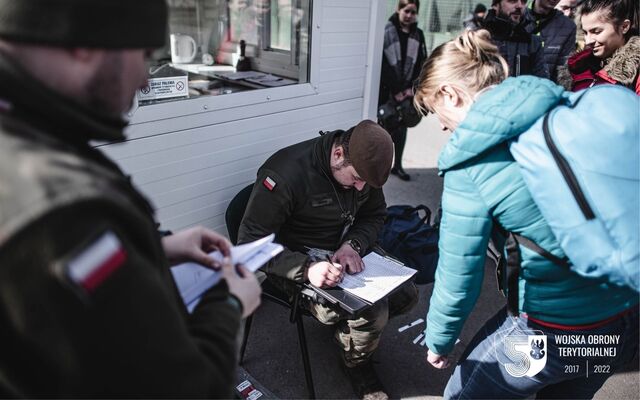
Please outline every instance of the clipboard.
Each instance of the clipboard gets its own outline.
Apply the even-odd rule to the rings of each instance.
[[[331,304],[335,305],[339,305],[342,309],[355,316],[368,307],[373,304],[352,295],[340,287],[335,287],[324,289],[318,288],[308,283],[304,283],[304,287],[311,290]]]
[[[344,310],[353,315],[357,314],[374,303],[358,296],[338,286],[330,288],[318,288],[308,283],[304,283],[304,287],[312,291],[329,303],[334,305],[338,305]],[[387,259],[395,264],[400,268],[408,268],[401,262],[376,246],[372,252],[382,257]],[[307,248],[309,255],[314,259],[322,259],[328,254],[332,252],[326,250],[314,248]],[[378,301],[391,295],[397,291],[401,287],[411,280],[408,280],[398,285],[393,289],[377,300]],[[412,275],[416,273],[414,271]]]

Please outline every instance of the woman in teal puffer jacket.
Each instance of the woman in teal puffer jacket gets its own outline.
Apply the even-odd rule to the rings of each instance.
[[[438,47],[424,65],[415,97],[416,106],[427,112],[434,112],[445,129],[452,131],[453,135],[440,154],[438,168],[444,177],[443,214],[440,230],[440,257],[427,320],[426,343],[429,348],[428,361],[438,369],[448,366],[448,356],[478,297],[483,280],[486,249],[491,237],[501,246],[499,231],[513,232],[529,239],[561,259],[564,254],[532,198],[508,147],[515,126],[524,126],[523,131],[561,101],[564,89],[547,80],[529,76],[507,79],[508,67],[486,31],[468,32]],[[632,358],[638,349],[638,293],[582,277],[525,248],[521,248],[521,268],[518,280],[519,293],[518,316],[509,316],[504,309],[486,323],[470,344],[445,389],[445,398],[524,398],[538,392],[538,397],[591,398],[613,371]],[[588,341],[595,337],[617,342],[606,346]],[[608,365],[606,373],[594,374],[593,365]]]

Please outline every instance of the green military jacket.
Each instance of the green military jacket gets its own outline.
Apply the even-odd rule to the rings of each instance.
[[[89,140],[123,140],[122,123],[109,120],[42,87],[0,54],[0,327],[0,396],[84,398],[193,397],[231,397],[235,361],[235,337],[239,328],[240,310],[228,300],[228,289],[223,283],[207,293],[192,315],[187,313],[173,282],[149,204],[129,183],[117,166],[88,144]]]
[[[339,130],[285,148],[272,155],[260,168],[239,232],[239,243],[245,243],[275,233],[277,242],[285,246],[285,251],[268,263],[263,269],[269,274],[299,282],[303,282],[305,269],[309,266],[309,258],[306,254],[307,247],[335,250],[348,239],[356,239],[362,246],[363,253],[374,244],[386,216],[386,205],[382,189],[376,189],[366,185],[360,192],[353,188],[345,189],[333,179],[329,163],[331,150],[334,139],[345,131]],[[349,225],[351,215],[353,223]]]

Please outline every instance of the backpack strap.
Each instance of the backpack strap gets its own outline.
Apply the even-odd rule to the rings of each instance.
[[[518,279],[521,266],[521,254],[518,242],[515,235],[510,232],[505,243],[507,254],[506,263],[503,263],[503,268],[506,268],[507,294],[507,311],[510,316],[519,316],[519,290]]]
[[[512,232],[506,232],[507,236],[505,247],[507,253],[506,262],[503,260],[498,264],[499,276],[506,276],[507,290],[506,296],[507,298],[507,311],[510,316],[519,316],[519,291],[518,280],[521,267],[521,256],[520,245],[533,251],[550,261],[565,268],[569,268],[571,264],[567,257],[561,258],[554,255],[527,238]]]
[[[549,121],[550,111],[544,116],[543,125],[543,132],[546,143],[560,171],[571,191],[583,214],[587,220],[595,219],[595,214],[589,204],[584,193],[581,189],[577,179],[568,162],[564,156],[562,155],[552,139],[549,128]]]
[[[518,243],[527,248],[535,252],[550,261],[558,265],[568,268],[572,265],[567,257],[561,258],[552,254],[534,242],[527,238],[514,233],[510,235],[514,236]]]
[[[399,241],[402,241],[410,234],[416,231],[425,224],[430,224],[431,212],[427,206],[423,205],[419,205],[412,208],[408,208],[404,210],[401,216],[402,219],[410,220],[414,213],[419,215],[419,211],[425,211],[425,216],[421,217],[417,223],[413,226],[404,230],[398,234]]]

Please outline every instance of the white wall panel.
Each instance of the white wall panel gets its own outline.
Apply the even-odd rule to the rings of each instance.
[[[221,96],[204,97],[143,107],[137,110],[127,131],[128,141],[121,144],[108,144],[99,146],[128,173],[132,174],[134,183],[152,200],[163,228],[176,230],[199,224],[224,232],[224,213],[231,198],[246,185],[254,181],[257,169],[273,152],[288,145],[317,136],[319,130],[347,129],[366,115],[364,94],[372,57],[370,52],[371,30],[377,25],[370,20],[378,1],[360,0],[315,0],[313,10],[312,52],[310,82],[292,87],[267,89]]]
[[[330,19],[325,21],[321,26],[324,32],[329,32],[327,33],[335,32],[367,32],[368,30],[369,23],[368,19],[362,19],[352,20],[346,19],[334,20]]]
[[[369,0],[325,0],[322,4],[326,7],[338,7],[343,9],[346,8],[355,8],[366,9],[361,11],[364,13],[368,13],[368,10],[372,2]]]

